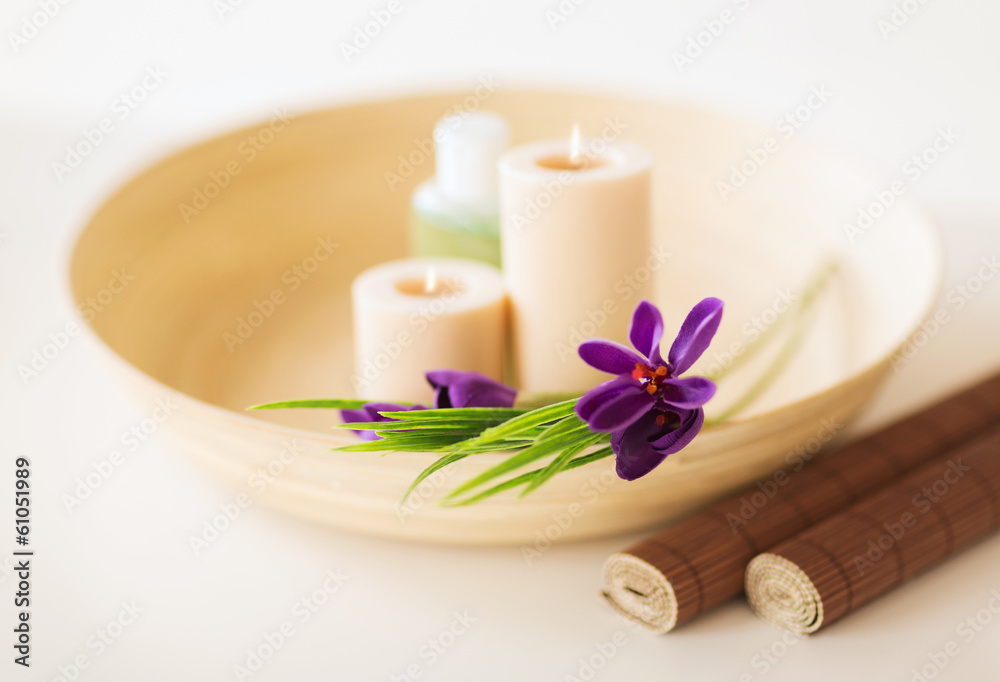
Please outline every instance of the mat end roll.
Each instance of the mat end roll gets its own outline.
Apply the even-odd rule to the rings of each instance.
[[[754,558],[747,567],[745,577],[745,589],[750,606],[762,618],[799,635],[813,633],[822,626],[824,614],[823,602],[820,594],[813,582],[798,565],[777,554],[763,553]]]
[[[628,553],[617,553],[609,557],[604,566],[604,588],[602,595],[614,609],[627,618],[643,626],[655,634],[664,634],[673,629],[677,623],[678,605],[674,590],[667,578],[653,565]]]

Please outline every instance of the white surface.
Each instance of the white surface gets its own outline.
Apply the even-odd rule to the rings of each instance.
[[[869,427],[1000,366],[1000,278],[976,283],[983,261],[1000,255],[998,66],[997,3],[973,0],[923,3],[898,31],[883,39],[876,24],[894,11],[889,0],[806,3],[784,0],[695,3],[583,2],[553,30],[545,15],[560,3],[400,0],[399,13],[348,63],[340,44],[388,3],[230,0],[236,8],[220,16],[213,0],[69,2],[15,54],[7,35],[40,7],[37,0],[9,0],[0,11],[0,304],[2,308],[0,410],[5,446],[0,471],[0,611],[0,679],[52,680],[81,653],[91,661],[78,680],[225,680],[267,633],[292,620],[296,632],[251,680],[390,680],[417,664],[424,680],[562,680],[619,631],[628,641],[593,679],[838,680],[850,669],[852,679],[911,681],[915,669],[955,639],[960,650],[936,680],[990,679],[1000,667],[1000,613],[969,642],[955,628],[987,605],[1000,584],[1000,538],[990,539],[815,637],[790,644],[737,600],[665,638],[635,632],[596,599],[604,556],[631,543],[633,537],[554,547],[528,565],[519,549],[469,550],[403,545],[341,534],[289,520],[252,505],[198,558],[188,539],[240,492],[217,487],[171,451],[155,432],[138,446],[88,500],[69,514],[61,499],[142,420],[84,342],[75,338],[26,386],[16,371],[69,319],[61,300],[65,251],[85,216],[118,181],[176,145],[264,116],[277,106],[296,111],[323,103],[440,86],[472,87],[481,76],[513,84],[601,88],[694,99],[779,121],[806,100],[812,87],[824,85],[835,94],[804,125],[809,132],[833,137],[895,175],[948,124],[959,133],[959,141],[910,188],[939,217],[949,247],[949,273],[941,306],[949,322],[899,371],[862,421]],[[13,580],[5,574],[12,548],[12,460],[22,454],[34,461],[33,667],[27,671],[11,664]],[[51,165],[105,117],[114,128],[79,168],[57,180]],[[326,569],[340,569],[349,579],[306,623],[295,615],[296,603],[323,583]],[[728,8],[732,19],[692,63],[679,72],[672,54]],[[87,643],[132,600],[144,613],[100,654]],[[456,611],[478,620],[433,664],[420,649],[451,626]],[[132,110],[118,98],[144,82],[148,97]],[[964,304],[958,286],[982,289]]]

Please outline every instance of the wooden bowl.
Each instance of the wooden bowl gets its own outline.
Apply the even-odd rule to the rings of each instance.
[[[140,174],[107,201],[85,227],[72,255],[70,281],[73,297],[113,363],[148,410],[165,397],[180,405],[162,426],[183,453],[254,498],[297,516],[362,533],[436,543],[545,545],[548,540],[595,537],[659,525],[775,470],[810,456],[857,412],[890,370],[890,358],[920,325],[940,289],[942,262],[936,234],[927,217],[904,194],[887,211],[873,208],[889,183],[835,148],[810,143],[759,124],[669,103],[592,95],[501,90],[488,96],[483,107],[508,117],[516,142],[567,135],[574,121],[589,135],[613,129],[653,150],[656,239],[671,256],[656,273],[658,297],[671,336],[692,304],[706,295],[719,296],[727,305],[721,332],[695,371],[723,365],[776,319],[828,254],[839,254],[842,270],[819,304],[821,310],[803,346],[778,380],[736,419],[706,430],[687,448],[639,482],[618,482],[609,459],[561,475],[524,500],[508,493],[476,506],[444,509],[433,502],[449,486],[498,461],[494,455],[477,456],[426,482],[406,508],[398,505],[403,490],[433,458],[425,454],[349,454],[329,452],[355,436],[330,430],[338,415],[329,411],[246,413],[246,406],[280,399],[353,396],[350,282],[359,272],[379,262],[405,256],[410,194],[433,170],[429,135],[437,118],[476,98],[452,93],[343,106],[253,126],[188,148]],[[765,352],[721,382],[709,416],[737,400],[771,360]],[[844,223],[857,223],[860,210],[882,214],[851,242]],[[743,185],[730,194],[719,182]]]

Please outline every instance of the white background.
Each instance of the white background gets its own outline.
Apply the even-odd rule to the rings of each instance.
[[[266,633],[293,619],[296,632],[251,680],[389,680],[416,663],[424,680],[563,680],[618,632],[628,640],[594,679],[802,680],[865,679],[910,681],[929,655],[956,639],[960,650],[937,679],[995,679],[1000,666],[1000,612],[970,643],[955,633],[960,622],[986,607],[1000,584],[1000,537],[983,543],[808,641],[782,642],[782,634],[736,601],[663,638],[635,631],[597,600],[602,561],[636,537],[558,546],[528,564],[518,549],[468,550],[401,544],[347,535],[250,507],[208,551],[195,558],[187,539],[235,493],[208,480],[153,435],[86,503],[69,514],[59,499],[141,419],[85,341],[76,339],[27,384],[16,369],[70,319],[63,288],[66,251],[87,215],[122,179],[178,146],[266,116],[274,106],[297,111],[343,101],[473,84],[483,74],[504,84],[594,89],[692,100],[770,121],[796,108],[816,85],[835,94],[807,125],[898,177],[905,160],[931,142],[938,127],[951,125],[961,137],[912,189],[941,223],[949,253],[946,292],[976,276],[982,260],[1000,255],[999,167],[1000,4],[986,0],[909,0],[912,17],[885,37],[877,26],[894,11],[891,0],[703,2],[586,0],[554,28],[545,16],[558,2],[401,0],[402,11],[348,63],[340,48],[384,1],[246,0],[224,13],[211,0],[69,1],[23,45],[9,40],[41,6],[36,0],[5,0],[0,15],[0,351],[0,416],[3,458],[0,485],[0,645],[0,680],[52,680],[81,653],[90,663],[78,680],[227,680]],[[961,311],[941,297],[952,321],[891,380],[858,426],[866,429],[998,368],[1000,356],[1000,282],[990,281]],[[30,455],[34,463],[33,667],[27,671],[11,664],[13,581],[10,577],[12,459]],[[58,180],[52,167],[153,66],[168,75],[74,172]],[[306,623],[292,615],[297,601],[322,585],[326,569],[340,569],[348,581]],[[672,56],[727,7],[734,20],[683,70]],[[87,642],[133,600],[143,614],[101,653]],[[477,619],[437,661],[420,655],[421,647],[450,627],[456,611]]]

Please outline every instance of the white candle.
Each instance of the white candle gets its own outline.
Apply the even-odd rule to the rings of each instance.
[[[391,261],[372,268],[357,276],[352,286],[356,367],[352,380],[359,398],[368,400],[430,403],[434,393],[423,375],[429,370],[447,369],[477,372],[502,381],[506,310],[506,295],[499,270],[489,265],[469,260],[428,258]]]
[[[579,359],[575,349],[583,339],[596,336],[625,342],[634,305],[653,290],[651,282],[624,290],[620,284],[643,270],[650,253],[650,174],[653,155],[637,145],[596,140],[580,143],[577,132],[571,141],[542,141],[511,149],[500,158],[501,241],[505,280],[511,304],[512,332],[517,365],[518,386],[522,392],[583,392],[609,377],[589,367]]]

